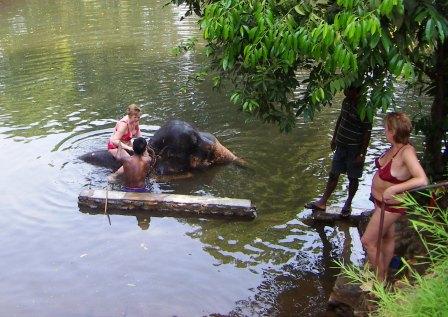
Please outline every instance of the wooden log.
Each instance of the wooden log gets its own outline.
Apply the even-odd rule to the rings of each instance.
[[[116,211],[123,213],[144,212],[150,216],[210,217],[225,218],[233,218],[254,219],[256,216],[256,208],[252,204],[250,200],[244,199],[222,198],[217,197],[168,194],[144,193],[136,193],[117,191],[108,191],[107,199],[108,207],[111,212]],[[92,210],[104,210],[106,198],[106,190],[100,189],[88,189],[82,191],[78,198],[78,204],[81,209],[86,208]]]
[[[313,211],[303,220],[307,220],[304,222],[312,222],[327,223],[332,224],[338,221],[344,221],[356,226],[364,219],[368,218],[372,211],[370,210],[356,208],[352,208],[351,214],[347,217],[341,217],[341,211],[342,207],[336,206],[327,206],[326,211]]]

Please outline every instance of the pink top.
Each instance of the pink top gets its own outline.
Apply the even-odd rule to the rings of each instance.
[[[127,130],[125,134],[121,137],[120,141],[128,143],[132,138],[134,136],[130,130],[128,122],[124,120],[120,120],[119,122],[123,122],[127,124]],[[108,145],[108,149],[117,149],[118,147],[109,139]],[[136,134],[140,131],[139,126],[137,123],[136,130]],[[118,129],[118,121],[115,127],[115,131],[119,130]]]

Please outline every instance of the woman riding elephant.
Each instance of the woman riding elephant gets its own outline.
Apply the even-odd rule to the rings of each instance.
[[[117,160],[120,154],[120,159],[122,159],[130,156],[127,151],[131,152],[131,154],[133,150],[132,145],[132,139],[137,137],[141,137],[141,132],[139,127],[139,123],[141,111],[140,107],[135,104],[132,104],[127,107],[127,114],[116,123],[115,129],[107,144],[108,152]],[[123,173],[123,167],[120,167],[114,174],[113,176],[117,176]],[[127,150],[123,152],[121,149]]]

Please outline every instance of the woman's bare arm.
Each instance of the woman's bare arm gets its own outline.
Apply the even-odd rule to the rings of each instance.
[[[121,142],[119,143],[117,151],[116,156],[115,158],[119,161],[123,163],[125,161],[130,158],[129,154],[123,149],[122,145],[123,143]]]
[[[124,149],[132,151],[133,149],[128,145],[122,142],[121,141],[122,136],[126,133],[127,128],[127,124],[123,122],[118,122],[117,127],[117,129],[114,133],[111,138],[111,142],[118,147],[119,145],[120,147],[120,142],[123,149]]]
[[[137,137],[141,137],[142,135],[139,124],[136,125],[137,132],[135,136],[137,139]]]

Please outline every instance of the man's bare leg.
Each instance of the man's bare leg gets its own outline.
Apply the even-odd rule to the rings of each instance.
[[[341,211],[341,215],[345,216],[349,216],[351,212],[351,207],[352,201],[358,189],[359,185],[359,180],[356,178],[349,178],[348,196],[346,201]]]
[[[308,203],[305,207],[310,209],[321,210],[323,210],[322,211],[326,209],[326,205],[328,200],[334,191],[338,183],[339,178],[340,174],[336,174],[330,173],[329,176],[324,193],[321,198],[314,202]]]

